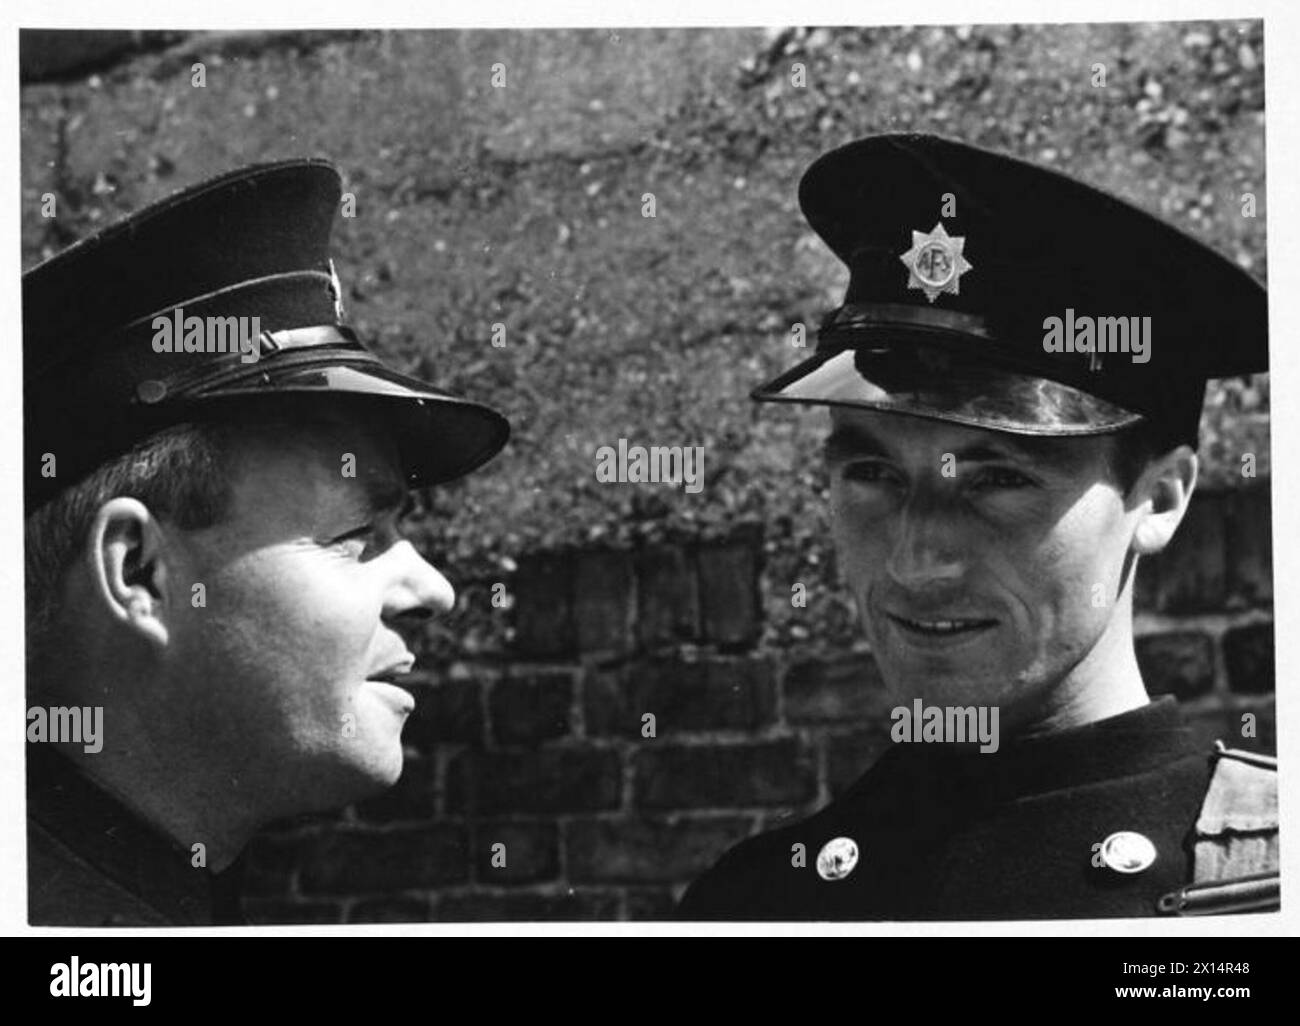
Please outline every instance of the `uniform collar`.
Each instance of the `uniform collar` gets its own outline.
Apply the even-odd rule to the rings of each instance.
[[[77,770],[70,760],[44,745],[28,744],[27,787],[28,815],[80,858],[176,925],[199,925],[238,922],[238,869],[217,875],[192,865],[192,854],[163,834]]]
[[[945,744],[916,742],[894,744],[858,787],[887,779],[892,783],[927,790],[932,783],[942,791],[954,789],[975,800],[1020,797],[1121,777],[1140,774],[1195,753],[1194,737],[1184,724],[1178,703],[1167,695],[1126,713],[1047,735],[1003,742],[998,751],[981,755],[977,750]]]

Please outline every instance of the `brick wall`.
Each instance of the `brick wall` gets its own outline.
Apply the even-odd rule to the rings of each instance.
[[[723,542],[540,554],[521,562],[506,584],[511,608],[490,606],[490,586],[470,591],[481,615],[500,617],[505,644],[479,658],[443,662],[417,685],[417,710],[406,728],[407,764],[397,787],[336,817],[300,819],[265,833],[250,847],[246,907],[254,921],[341,922],[513,919],[644,919],[667,916],[680,889],[737,840],[822,806],[867,769],[888,745],[889,702],[869,651],[782,646],[765,639],[761,595],[790,590],[764,570],[762,536],[751,530]],[[1178,696],[1206,747],[1218,736],[1239,747],[1275,752],[1269,488],[1259,485],[1241,490],[1198,494],[1172,547],[1139,567],[1136,620],[1138,657],[1151,692]],[[1257,715],[1257,738],[1239,736],[1243,712]],[[505,867],[491,865],[496,844],[505,845]],[[643,737],[644,715],[654,715],[655,737]]]

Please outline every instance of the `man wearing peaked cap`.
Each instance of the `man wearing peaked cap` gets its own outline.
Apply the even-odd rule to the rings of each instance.
[[[414,699],[394,683],[414,662],[402,635],[409,626],[453,605],[452,586],[400,536],[399,517],[409,489],[453,480],[481,466],[504,446],[510,428],[497,411],[392,370],[366,349],[347,323],[328,242],[341,191],[338,172],[323,160],[298,160],[241,169],[166,198],[62,252],[25,275],[23,285],[28,712],[29,921],[36,925],[162,925],[238,921],[231,866],[252,834],[275,817],[337,807],[393,784],[402,769],[400,733]]]
[[[1126,917],[1268,910],[1278,907],[1276,774],[1273,760],[1222,746],[1208,753],[1189,740],[1173,698],[1149,699],[1135,658],[1132,622],[1133,579],[1138,560],[1167,546],[1186,511],[1197,477],[1198,427],[1207,380],[1268,369],[1265,289],[1230,261],[1161,221],[1078,181],[1009,157],[929,135],[886,135],[861,140],[820,157],[799,185],[803,214],[851,273],[845,302],[823,322],[815,355],[754,391],[755,400],[829,407],[830,512],[839,563],[891,699],[890,749],[857,783],[810,819],[741,843],[687,890],[678,912],[689,920],[908,920]]]

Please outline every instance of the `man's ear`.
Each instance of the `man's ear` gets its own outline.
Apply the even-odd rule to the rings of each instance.
[[[169,636],[167,620],[169,573],[164,551],[164,531],[156,516],[141,502],[133,498],[120,497],[109,500],[100,507],[91,526],[85,555],[93,597],[110,617],[151,645],[166,645]]]
[[[1180,446],[1149,462],[1130,492],[1129,501],[1140,517],[1133,536],[1132,549],[1138,555],[1150,555],[1163,550],[1172,538],[1186,511],[1197,480],[1199,465],[1197,454],[1189,445]]]

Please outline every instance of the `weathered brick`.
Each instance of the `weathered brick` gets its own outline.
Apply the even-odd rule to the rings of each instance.
[[[473,892],[443,896],[438,905],[436,918],[443,922],[560,921],[592,921],[617,919],[619,901],[617,892],[579,889],[571,889],[565,894],[543,894],[517,891],[507,893]]]
[[[808,811],[805,806],[798,807],[782,807],[765,810],[759,819],[759,832],[766,832],[787,827],[796,823],[807,817]]]
[[[241,892],[247,896],[283,896],[291,891],[293,875],[301,858],[305,842],[301,839],[280,837],[263,833],[255,836],[245,849],[242,858]]]
[[[851,654],[844,656],[806,660],[791,666],[784,679],[785,717],[791,723],[836,723],[878,717],[888,718],[890,701],[874,657],[868,654]]]
[[[1222,741],[1227,747],[1276,755],[1277,748],[1275,707],[1269,701],[1240,708],[1226,708],[1213,704],[1189,711],[1186,720],[1193,734],[1196,746],[1208,756],[1212,752],[1215,741]],[[1253,736],[1243,735],[1248,723]]]
[[[634,581],[631,556],[627,551],[584,551],[577,555],[574,579],[573,603],[577,645],[580,652],[591,653],[624,654],[631,649]]]
[[[559,871],[558,829],[554,822],[487,821],[476,824],[476,849],[474,854],[477,881],[490,886],[544,882],[555,878]],[[505,845],[505,866],[493,866],[493,848],[497,843]]]
[[[664,821],[645,818],[573,822],[567,828],[567,862],[569,879],[576,881],[591,882],[668,883],[689,881],[710,867],[722,853],[749,834],[751,824],[748,818],[734,815]]]
[[[775,722],[777,690],[774,665],[770,658],[759,656],[737,657],[718,655],[704,659],[706,693],[711,708],[697,707],[688,710],[702,719],[700,726],[716,729],[741,729],[754,731]]]
[[[1229,596],[1249,604],[1265,604],[1273,601],[1271,489],[1269,482],[1254,487],[1244,488],[1230,494],[1228,504],[1227,560]]]
[[[501,680],[493,687],[489,701],[493,733],[500,744],[532,743],[570,734],[570,717],[573,694],[573,676],[568,672],[531,674]]]
[[[737,542],[700,546],[696,553],[701,627],[704,639],[718,645],[732,647],[747,647],[757,639],[761,631],[761,606],[758,586],[760,545],[749,539]]]
[[[1149,556],[1139,559],[1134,580],[1133,595],[1133,605],[1135,612],[1149,612],[1155,610],[1159,597],[1159,568],[1156,562],[1157,556]]]
[[[559,657],[572,654],[576,646],[576,635],[573,612],[574,586],[573,576],[574,560],[569,553],[545,553],[527,557],[521,561],[513,583],[515,603],[513,648],[522,655],[537,657]]]
[[[1222,640],[1223,650],[1230,687],[1233,691],[1246,694],[1263,694],[1273,692],[1275,685],[1275,663],[1274,632],[1272,623],[1261,623],[1232,629],[1226,632]]]
[[[436,765],[432,759],[421,757],[408,757],[404,761],[400,778],[395,785],[379,794],[356,805],[357,816],[368,822],[383,823],[433,819],[436,813],[437,793]]]
[[[434,887],[464,881],[468,876],[468,850],[465,828],[454,824],[438,824],[429,826],[370,832],[338,831],[319,839],[306,852],[301,871],[301,887],[304,893],[365,894]]]
[[[869,770],[894,745],[888,733],[892,723],[883,722],[867,729],[825,738],[826,778],[830,796],[837,797]]]
[[[634,554],[634,567],[637,583],[637,635],[640,645],[646,648],[700,640],[699,601],[696,568],[691,557],[683,548],[676,546],[658,546],[640,550]]]
[[[1226,560],[1225,497],[1219,493],[1195,494],[1184,518],[1168,547],[1164,551],[1140,560],[1135,588],[1135,609],[1177,613],[1213,610],[1223,606],[1226,588]]]
[[[676,658],[654,658],[634,663],[620,670],[594,673],[585,686],[585,713],[587,734],[640,737],[644,713],[655,714],[657,736],[685,731],[730,729],[755,730],[772,722],[775,710],[775,687],[772,663],[767,658],[737,658],[721,656],[698,661],[687,661]]]
[[[430,903],[426,898],[397,896],[369,899],[358,902],[349,910],[346,921],[351,924],[428,922],[433,918]]]
[[[625,900],[625,918],[629,921],[643,921],[670,920],[674,918],[675,904],[672,890],[668,888],[633,888],[628,890]]]
[[[484,728],[481,701],[482,685],[476,681],[449,681],[404,684],[416,698],[416,706],[404,728],[403,740],[428,754],[439,743],[452,742],[482,745],[484,736]]]
[[[587,679],[584,689],[584,714],[586,731],[589,736],[613,735],[631,737],[640,736],[643,714],[652,713],[656,716],[656,731],[668,731],[669,723],[682,724],[684,709],[698,702],[706,690],[706,669],[702,662],[688,662],[674,658],[657,658],[631,664],[620,669],[593,672]]]
[[[621,766],[617,752],[585,748],[545,748],[534,751],[465,752],[458,755],[448,767],[447,793],[448,807],[454,811],[471,810],[490,814],[511,811],[530,813],[603,810],[617,807],[621,794]]]
[[[331,809],[297,814],[281,818],[265,826],[261,832],[275,837],[290,838],[299,837],[314,830],[328,830],[337,828],[345,824],[347,820],[346,807],[336,807]]]
[[[1135,642],[1137,660],[1148,693],[1152,695],[1171,694],[1182,700],[1206,693],[1212,689],[1214,677],[1213,642],[1208,635],[1196,632],[1172,632],[1138,637]]]
[[[816,770],[813,758],[793,738],[755,744],[665,746],[650,740],[634,756],[634,792],[639,806],[657,809],[797,804],[815,799],[817,790]]]
[[[286,899],[272,899],[247,896],[243,900],[241,907],[244,914],[253,925],[329,925],[343,923],[343,907],[341,902],[325,902],[319,901],[299,902]]]

